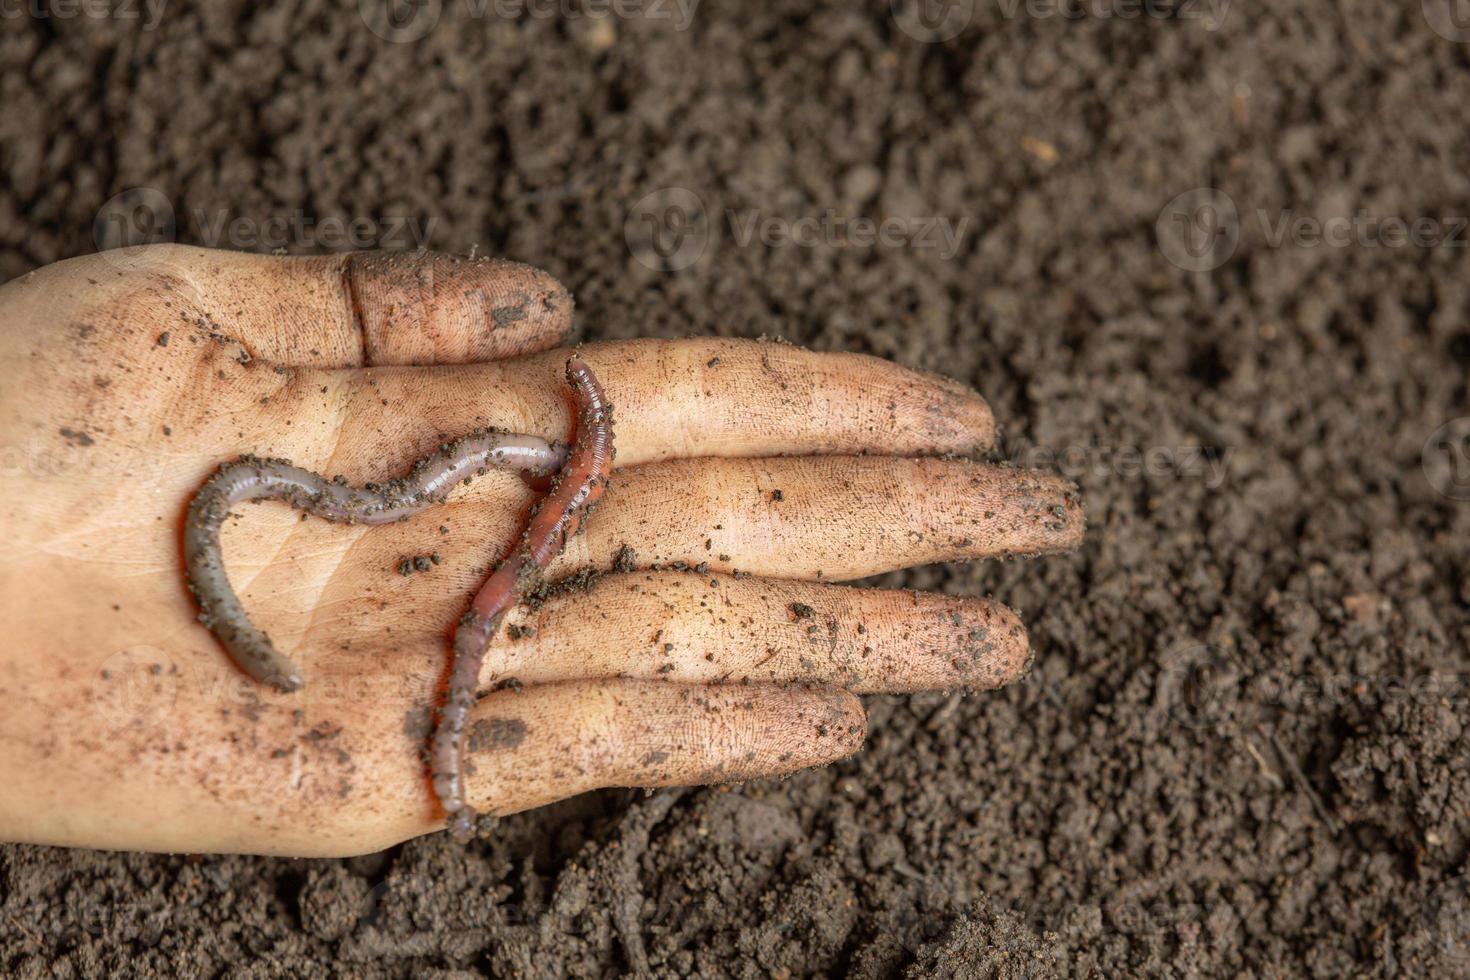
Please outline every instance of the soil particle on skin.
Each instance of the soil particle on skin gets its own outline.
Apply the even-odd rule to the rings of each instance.
[[[1004,427],[995,455],[1075,479],[1092,525],[1079,555],[916,569],[867,583],[998,598],[1026,620],[1034,668],[1000,692],[867,697],[869,744],[850,760],[788,778],[667,795],[612,789],[507,818],[469,850],[435,834],[362,860],[306,861],[0,847],[0,974],[313,974],[326,962],[347,975],[656,976],[1462,976],[1470,911],[1470,748],[1462,678],[1470,675],[1470,505],[1425,478],[1425,441],[1470,404],[1470,249],[1272,244],[1281,216],[1323,221],[1357,214],[1452,222],[1464,211],[1467,134],[1453,125],[1470,97],[1464,46],[1438,35],[1418,8],[1355,0],[1233,12],[1211,31],[1199,19],[1016,17],[979,3],[956,38],[916,41],[888,3],[699,4],[689,31],[655,18],[608,18],[613,40],[551,17],[489,22],[450,2],[420,41],[393,45],[326,3],[205,5],[178,0],[150,31],[122,18],[18,18],[0,37],[0,282],[93,249],[105,203],[130,188],[153,187],[175,204],[179,242],[203,242],[196,212],[264,223],[303,210],[317,221],[410,213],[428,230],[417,245],[464,253],[477,242],[556,275],[579,299],[573,340],[767,333],[819,349],[879,355],[981,390]],[[964,222],[954,247],[773,246],[739,235],[748,215],[793,222],[833,215]],[[1183,271],[1165,255],[1168,202],[1202,185],[1219,189],[1236,213],[1230,255],[1206,272]],[[693,194],[702,255],[674,271],[639,237],[637,201],[676,186]],[[97,311],[67,332],[70,356],[94,356],[111,334]],[[82,415],[60,437],[85,447],[114,420]],[[728,383],[729,359],[703,363],[706,384]]]
[[[91,435],[84,431],[76,430],[69,427],[61,427],[58,432],[66,441],[72,445],[80,447],[87,447],[92,445],[96,442]]]
[[[493,324],[497,329],[506,327],[527,318],[529,314],[527,307],[530,301],[529,297],[522,295],[518,304],[494,307],[491,312]]]
[[[527,735],[527,727],[522,720],[514,718],[489,718],[478,720],[471,725],[468,733],[466,745],[469,752],[475,753],[498,749],[512,749],[518,747]]]
[[[405,716],[403,730],[405,735],[412,741],[419,743],[425,742],[432,733],[434,725],[432,711],[427,707],[416,707],[408,711]]]
[[[638,567],[636,550],[625,544],[620,546],[613,559],[611,566],[611,570],[616,573],[624,573],[633,571]]]
[[[422,573],[430,571],[442,561],[441,557],[436,552],[426,555],[420,555],[401,558],[396,566],[396,570],[399,575],[406,577],[418,572]]]

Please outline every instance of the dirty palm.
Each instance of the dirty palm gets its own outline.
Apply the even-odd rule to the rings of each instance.
[[[705,338],[587,345],[575,357],[616,412],[616,461],[608,475],[578,463],[596,420],[568,369],[571,298],[553,278],[523,265],[419,254],[280,258],[159,245],[50,265],[3,287],[3,436],[33,463],[4,471],[11,554],[2,574],[13,630],[0,672],[11,709],[0,721],[0,816],[7,839],[116,848],[327,855],[366,852],[443,826],[447,812],[512,813],[598,788],[737,781],[832,762],[858,749],[866,732],[860,693],[998,687],[1021,674],[1030,652],[1018,617],[994,600],[834,584],[916,564],[1059,551],[1081,539],[1082,506],[1064,479],[964,459],[992,447],[995,426],[984,400],[960,384],[861,355],[814,353],[777,343]],[[219,578],[301,681],[264,685],[237,669],[183,586],[187,506],[216,470],[289,459],[296,479],[329,473],[352,487],[433,486],[385,525],[311,519],[279,500],[244,507],[218,500]],[[451,638],[482,586],[496,595],[477,631],[478,657],[457,656],[462,677],[451,685]],[[427,748],[447,698],[457,734],[452,792]],[[325,516],[340,493],[307,480],[292,502]],[[602,501],[583,523],[577,490],[601,479]],[[444,448],[460,463],[427,475],[412,466]],[[489,435],[511,440],[515,460],[493,460]],[[562,476],[555,489],[513,470]]]

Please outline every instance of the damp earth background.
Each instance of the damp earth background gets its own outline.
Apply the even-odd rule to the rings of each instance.
[[[728,789],[600,792],[503,821],[495,837],[465,849],[440,834],[350,861],[168,856],[0,846],[0,973],[283,975],[329,960],[351,975],[767,975],[1454,976],[1470,969],[1470,743],[1464,675],[1470,638],[1470,504],[1424,456],[1440,426],[1470,412],[1470,268],[1460,216],[1470,214],[1470,51],[1433,3],[1196,4],[1178,17],[1060,16],[1046,4],[958,3],[964,30],[875,3],[645,4],[644,16],[498,16],[496,6],[448,0],[424,38],[390,44],[366,27],[356,4],[173,3],[134,18],[6,16],[0,31],[0,280],[94,249],[106,202],[124,192],[167,202],[178,241],[269,251],[246,233],[273,218],[371,218],[386,245],[508,256],[550,270],[576,294],[578,338],[772,334],[812,348],[869,352],[974,384],[1006,423],[1000,456],[1064,471],[1082,484],[1090,533],[1077,555],[887,575],[881,584],[996,596],[1023,615],[1037,656],[1029,679],[985,696],[868,697],[872,731],[864,752],[834,767]],[[1313,242],[1311,221],[1427,218],[1437,239],[1395,247],[1361,234]],[[863,245],[860,219],[913,218],[885,242]],[[832,214],[799,243],[782,242],[781,224]],[[288,251],[344,247],[298,235]]]

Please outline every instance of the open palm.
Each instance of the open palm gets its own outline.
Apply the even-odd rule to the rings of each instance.
[[[565,440],[573,425],[563,374],[572,300],[555,280],[526,266],[422,254],[276,258],[157,245],[58,263],[0,288],[0,471],[7,550],[0,577],[10,634],[0,652],[0,833],[12,840],[119,848],[326,855],[366,852],[443,826],[421,757],[444,680],[448,634],[490,566],[511,548],[535,495],[517,476],[492,471],[407,522],[374,528],[328,524],[274,503],[241,507],[222,535],[229,576],[253,618],[304,671],[304,689],[282,695],[241,675],[198,621],[180,572],[180,525],[190,497],[221,462],[250,451],[360,483],[396,476],[444,440],[485,425]],[[995,430],[986,403],[960,385],[864,356],[812,353],[778,343],[704,339],[591,344],[580,353],[601,378],[617,417],[617,469],[601,507],[548,571],[553,587],[513,612],[489,649],[469,736],[469,799],[479,811],[511,813],[598,787],[671,785],[744,779],[829,762],[855,751],[866,732],[859,692],[998,687],[1020,675],[1029,652],[1014,614],[990,600],[844,587],[830,583],[929,562],[1068,549],[1082,534],[1081,503],[1062,479],[941,456],[989,449]]]

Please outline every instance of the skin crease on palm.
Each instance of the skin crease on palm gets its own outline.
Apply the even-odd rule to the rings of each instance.
[[[516,475],[492,471],[406,522],[371,529],[308,519],[280,503],[241,506],[221,536],[229,575],[252,617],[305,672],[305,689],[283,695],[243,677],[200,623],[182,579],[180,532],[187,502],[218,464],[246,452],[277,457],[356,483],[395,477],[444,440],[485,425],[565,441],[573,423],[563,372],[573,301],[553,278],[523,265],[422,254],[282,258],[153,245],[59,262],[0,287],[0,479],[5,549],[0,578],[8,634],[0,662],[0,840],[163,851],[336,855],[366,853],[444,826],[422,759],[445,674],[449,631],[492,564],[510,549],[536,496]],[[858,693],[997,688],[1022,674],[1030,652],[1016,615],[989,599],[854,588],[833,583],[926,563],[1068,550],[1082,538],[1082,506],[1066,480],[962,459],[992,447],[995,425],[983,399],[959,384],[862,355],[813,353],[779,343],[701,338],[582,346],[615,409],[617,460],[610,490],[547,576],[576,584],[513,611],[489,650],[468,737],[468,798],[479,812],[513,813],[600,787],[681,785],[744,780],[829,763],[859,750],[867,729]],[[437,554],[426,572],[399,575],[402,558]]]

